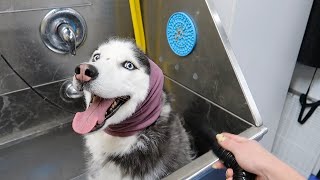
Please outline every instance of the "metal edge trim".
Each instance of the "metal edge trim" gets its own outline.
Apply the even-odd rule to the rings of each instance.
[[[20,131],[16,134],[12,135],[7,136],[9,137],[0,138],[0,149],[8,148],[9,147],[24,141],[29,140],[48,133],[53,131],[59,128],[68,127],[66,126],[71,126],[71,123],[70,118],[63,118],[60,122],[54,121],[49,123],[38,125],[29,129]]]
[[[245,79],[241,69],[236,59],[234,52],[233,52],[227,35],[223,27],[219,16],[215,8],[213,0],[205,0],[209,11],[212,17],[212,18],[222,42],[228,56],[231,64],[235,73],[241,88],[248,103],[250,111],[251,111],[256,126],[261,126],[263,123],[258,109],[254,100],[251,92]]]
[[[49,85],[52,84],[57,83],[68,80],[72,79],[72,77],[68,77],[70,78],[66,78],[59,80],[53,81],[45,83],[44,83],[37,85],[31,86],[34,88],[36,88]],[[11,94],[23,91],[30,89],[29,87],[25,87],[27,88],[23,88],[7,92],[0,94],[0,96],[10,95]]]
[[[229,114],[243,122],[251,126],[253,125],[253,124],[244,119],[237,115],[225,108],[214,102],[198,93],[187,87],[175,80],[166,75],[165,74],[165,78],[173,83],[174,83],[179,86],[192,93],[196,95],[207,102],[208,102],[214,106]]]

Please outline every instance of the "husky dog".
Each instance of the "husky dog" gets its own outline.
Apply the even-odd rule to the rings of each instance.
[[[164,76],[160,68],[143,53],[132,41],[119,39],[112,39],[101,45],[92,55],[89,61],[81,64],[75,68],[75,75],[73,79],[73,83],[76,88],[84,91],[87,108],[84,112],[78,112],[75,116],[73,120],[72,126],[75,132],[84,135],[85,142],[88,152],[88,179],[108,179],[112,180],[123,179],[141,179],[148,180],[161,179],[191,161],[191,152],[189,138],[183,126],[180,118],[172,113],[169,99],[163,89]]]

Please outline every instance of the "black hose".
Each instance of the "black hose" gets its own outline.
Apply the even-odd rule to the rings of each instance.
[[[257,175],[248,172],[241,168],[237,162],[234,155],[229,151],[223,148],[219,145],[217,141],[216,136],[217,133],[208,127],[206,126],[199,127],[199,123],[198,126],[198,131],[201,136],[209,143],[213,152],[223,163],[227,168],[232,168],[233,170],[233,179],[236,180],[254,180],[256,176]]]
[[[28,86],[31,90],[45,101],[50,104],[54,107],[60,110],[73,114],[75,114],[75,112],[69,110],[64,108],[61,106],[50,100],[50,99],[43,95],[30,85],[19,73],[15,70],[4,56],[5,55],[0,54],[0,55],[3,60],[14,73]]]

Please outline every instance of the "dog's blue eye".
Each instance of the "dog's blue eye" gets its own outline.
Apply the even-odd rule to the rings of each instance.
[[[94,62],[100,59],[100,54],[95,54],[93,57],[92,61]]]
[[[136,68],[133,63],[129,62],[131,61],[127,61],[123,63],[123,67],[129,70],[133,70],[136,69]]]

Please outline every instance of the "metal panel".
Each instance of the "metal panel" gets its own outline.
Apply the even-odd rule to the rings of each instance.
[[[156,62],[161,66],[167,76],[187,87],[199,95],[205,97],[217,106],[235,115],[239,118],[258,126],[262,124],[259,113],[253,100],[250,92],[246,84],[239,67],[230,48],[228,40],[220,23],[219,18],[215,12],[213,5],[209,3],[210,11],[205,1],[183,0],[168,1],[146,0],[142,2],[144,26],[146,34],[147,54]],[[198,36],[198,40],[194,51],[186,57],[179,57],[172,52],[166,40],[166,24],[171,14],[178,11],[182,11],[188,13],[193,19],[197,26]]]
[[[39,0],[40,4],[30,4],[30,1],[22,1],[33,7],[47,7],[47,10],[41,9],[28,10],[27,5],[21,5],[22,2],[13,3],[14,7],[11,9],[23,9],[28,11],[15,11],[8,13],[4,13],[0,14],[0,35],[1,39],[0,46],[0,50],[23,77],[33,85],[37,85],[66,78],[72,76],[75,65],[88,59],[92,51],[101,43],[109,37],[113,36],[132,37],[133,35],[132,25],[128,1],[104,0],[93,0],[91,5],[80,0],[77,5],[73,4],[76,1],[58,1],[56,5],[53,1],[43,1]],[[39,28],[41,22],[44,16],[50,11],[49,8],[59,6],[59,7],[74,5],[76,6],[72,8],[79,12],[84,18],[88,27],[88,31],[87,38],[83,45],[77,51],[77,56],[65,55],[61,55],[53,52],[46,47],[40,39]],[[2,60],[0,62],[0,94],[27,87],[24,83],[18,79]],[[8,2],[12,2],[9,0],[0,3]],[[80,6],[82,2],[85,6]]]
[[[185,122],[185,126],[187,130],[192,136],[193,147],[196,151],[198,156],[202,155],[210,150],[210,146],[204,141],[203,137],[199,136],[195,128],[189,125],[198,124],[196,123],[188,123],[194,121],[201,123],[205,123],[217,132],[228,132],[238,134],[246,130],[252,126],[248,123],[240,119],[236,116],[225,111],[225,110],[218,107],[213,104],[205,98],[199,96],[182,85],[175,81],[168,78],[166,78],[165,83],[165,87],[173,96],[174,100],[172,104],[173,110],[178,113],[178,115],[183,117]]]
[[[38,96],[32,91],[29,89],[0,96],[0,146],[9,142],[17,140],[26,136],[30,136],[39,131],[45,131],[46,129],[54,127],[58,125],[63,124],[72,120],[73,114],[66,112],[62,111],[51,105]],[[60,85],[64,82],[62,81],[38,87],[36,89],[51,100],[66,109],[73,112],[82,111],[85,109],[84,101],[81,99],[77,99],[70,102],[66,102],[61,99],[59,93]]]
[[[74,133],[70,127],[70,123],[66,124],[69,125],[62,128],[57,128],[47,134],[15,145],[4,149],[0,149],[1,168],[0,169],[0,179],[5,180],[69,180],[85,172],[85,165],[86,161],[83,155],[84,149],[82,137]]]

